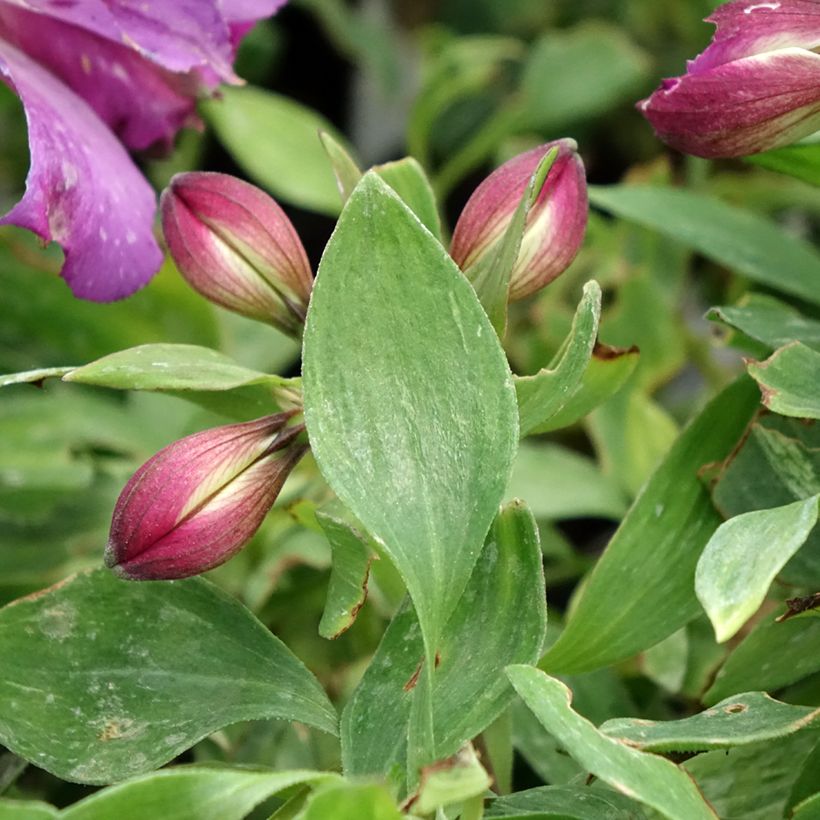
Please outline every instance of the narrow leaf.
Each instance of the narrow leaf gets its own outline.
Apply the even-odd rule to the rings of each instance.
[[[444,250],[392,190],[373,172],[367,174],[351,197],[322,259],[311,303],[304,340],[305,417],[313,451],[323,475],[339,497],[391,557],[404,578],[422,624],[428,655],[431,660],[443,627],[465,587],[502,496],[510,472],[518,434],[514,392],[506,358],[473,291]]]
[[[817,387],[820,382],[820,353],[799,342],[794,342],[781,348],[765,361],[758,363],[750,363],[747,367],[748,372],[759,384],[764,404],[774,412],[791,417],[820,419],[820,396]]]
[[[376,166],[373,169],[399,196],[410,209],[414,212],[421,222],[437,239],[441,240],[441,226],[437,202],[432,187],[421,165],[413,157],[407,157],[400,160]]]
[[[590,202],[616,215],[655,230],[756,281],[820,305],[820,254],[808,243],[786,233],[765,218],[722,202],[712,197],[679,189],[637,186],[614,186],[610,187],[589,187]]]
[[[820,709],[782,703],[761,692],[749,692],[733,696],[692,717],[674,721],[654,721],[630,719],[616,719],[608,721],[600,727],[601,731],[641,750],[658,753],[689,752],[732,748],[783,737],[805,728],[815,722],[820,714]]]
[[[761,605],[775,576],[804,543],[817,522],[819,494],[808,499],[772,509],[749,512],[730,519],[718,528],[703,551],[696,569],[695,590],[714,627],[719,644],[732,637]]]
[[[565,673],[587,671],[619,661],[655,644],[683,626],[699,612],[699,606],[694,591],[694,572],[701,552],[721,520],[697,474],[706,463],[724,458],[735,444],[757,405],[754,384],[744,378],[734,383],[711,401],[685,430],[644,487],[584,585],[564,631],[539,664],[548,671]],[[626,589],[640,591],[633,595],[623,595]]]
[[[670,761],[634,749],[603,734],[590,722],[571,709],[572,692],[562,683],[531,666],[508,666],[507,673],[515,689],[545,728],[559,739],[571,755],[587,770],[620,792],[650,806],[671,820],[695,820],[716,817],[690,778]]]
[[[9,374],[0,375],[0,387],[18,384],[29,383],[40,385],[45,379],[52,378],[61,378],[72,371],[74,367],[57,367],[45,368]]]
[[[342,206],[345,203],[361,178],[362,172],[356,162],[340,141],[327,132],[321,131],[319,135],[323,146],[329,157],[337,182],[341,198]]]
[[[568,426],[581,418],[616,392],[622,386],[637,364],[637,349],[619,350],[598,344],[597,339],[601,308],[601,291],[597,282],[591,281],[584,286],[583,295],[576,312],[570,333],[563,347],[563,352],[554,367],[543,369],[533,376],[516,376],[515,381],[522,437],[527,435],[546,432]]]
[[[15,602],[0,610],[0,656],[17,659],[0,671],[0,739],[9,749],[64,779],[88,783],[108,783],[159,767],[215,730],[237,721],[272,717],[297,720],[331,733],[337,731],[334,711],[317,681],[291,652],[236,601],[202,578],[176,582],[125,582],[105,570],[81,574],[43,592]]]
[[[332,565],[326,604],[319,626],[319,635],[332,640],[345,632],[353,623],[366,598],[370,565],[375,556],[366,543],[363,537],[348,524],[318,511],[316,516],[332,548]]]

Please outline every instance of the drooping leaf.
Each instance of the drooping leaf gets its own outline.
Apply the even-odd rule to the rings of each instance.
[[[739,303],[733,306],[714,307],[707,313],[707,318],[724,323],[738,330],[773,350],[796,340],[814,349],[820,349],[820,321],[801,314],[797,309],[769,295],[752,293],[743,297]]]
[[[600,728],[605,734],[628,743],[641,750],[658,753],[679,752],[696,752],[718,749],[727,749],[784,737],[812,725],[820,715],[820,709],[782,703],[761,692],[749,692],[733,696],[716,704],[707,710],[691,717],[673,721],[654,721],[631,719],[616,719],[605,722]]]
[[[219,99],[205,102],[199,107],[221,141],[237,162],[252,178],[278,198],[302,207],[332,216],[339,213],[341,202],[331,164],[319,136],[320,132],[330,134],[347,152],[351,153],[342,137],[330,123],[314,111],[290,99],[261,88],[251,86],[222,88]]]
[[[691,620],[700,610],[694,592],[694,571],[702,550],[721,520],[697,474],[705,464],[724,458],[735,444],[757,405],[754,385],[748,379],[742,379],[725,389],[689,424],[641,492],[586,581],[563,633],[539,663],[547,671],[565,673],[586,671],[615,662],[659,642]],[[640,594],[624,596],[623,589],[640,590]]]
[[[413,157],[406,157],[402,159],[376,166],[373,169],[399,196],[416,215],[422,223],[437,239],[441,240],[441,224],[436,199],[430,183],[421,165]]]
[[[817,742],[818,731],[802,731],[774,742],[763,742],[728,751],[718,750],[699,755],[683,764],[683,768],[692,776],[705,797],[714,807],[720,818],[742,818],[746,820],[768,820],[782,817],[792,786],[800,773],[802,764]]]
[[[601,292],[597,282],[591,281],[586,284],[567,339],[560,357],[553,367],[546,368],[532,376],[515,376],[515,384],[519,407],[520,431],[522,437],[530,434],[546,432],[572,424],[616,392],[622,386],[637,364],[637,350],[616,350],[597,343],[597,337],[601,306]]]
[[[314,454],[326,480],[345,504],[389,555],[403,575],[422,624],[428,654],[431,658],[443,627],[465,587],[505,488],[517,441],[517,413],[511,377],[503,352],[472,289],[443,249],[390,188],[373,172],[366,175],[349,200],[320,265],[305,331],[303,372],[306,422]]]
[[[734,636],[762,603],[775,576],[804,543],[817,522],[819,494],[808,499],[772,509],[753,511],[729,519],[718,528],[706,546],[698,562],[695,578],[695,590],[715,629],[718,642],[723,642]]]
[[[507,818],[511,820],[558,818],[562,820],[643,820],[645,814],[640,804],[615,791],[579,786],[543,786],[496,798],[489,803],[485,813],[486,818]]]
[[[695,820],[699,818],[716,818],[715,814],[704,800],[691,780],[683,771],[669,761],[637,750],[602,733],[571,708],[572,693],[564,684],[533,667],[519,665],[508,667],[507,673],[515,689],[545,728],[559,739],[571,755],[587,770],[620,792],[650,806],[671,820]]]
[[[362,535],[345,522],[319,511],[316,516],[332,548],[332,566],[327,599],[319,628],[320,636],[330,639],[336,638],[352,625],[367,595],[367,584],[371,562],[376,557],[365,541]]]
[[[433,719],[436,759],[447,758],[491,723],[509,703],[513,694],[502,671],[505,665],[538,656],[545,632],[546,608],[537,531],[530,512],[519,502],[513,502],[499,513],[463,597],[444,630],[433,682]],[[417,619],[410,606],[404,606],[392,621],[371,664],[342,715],[342,747],[345,772],[351,775],[381,774],[404,762],[406,736],[412,693],[418,684],[424,649]]]
[[[731,206],[711,197],[689,191],[669,188],[638,186],[589,187],[590,202],[622,218],[628,219],[655,230],[756,281],[815,303],[820,303],[820,254],[807,243],[787,234],[768,220],[753,213]]]
[[[758,624],[754,630],[735,648],[719,671],[713,684],[702,698],[704,703],[713,704],[737,693],[751,689],[772,691],[797,681],[806,676],[820,670],[820,620],[812,618],[787,620],[777,623],[773,616]]]
[[[108,820],[115,817],[121,820],[142,820],[152,817],[168,820],[242,820],[252,809],[272,795],[287,789],[306,784],[312,785],[335,781],[339,777],[331,773],[304,771],[277,772],[257,770],[192,766],[170,768],[101,790],[62,811],[59,815],[60,820]]]
[[[763,404],[776,413],[792,417],[820,419],[820,396],[817,387],[820,382],[820,353],[799,342],[792,342],[776,351],[766,361],[751,363],[747,366],[748,373],[759,383]]]
[[[10,750],[67,780],[91,783],[113,782],[160,766],[213,731],[236,721],[272,717],[297,720],[335,734],[335,713],[317,681],[293,654],[239,603],[202,578],[176,582],[125,582],[102,570],[76,576],[48,590],[13,603],[0,610],[0,655],[16,660],[0,670],[0,739]]]

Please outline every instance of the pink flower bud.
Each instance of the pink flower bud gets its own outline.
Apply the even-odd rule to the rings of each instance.
[[[569,266],[579,250],[587,223],[588,205],[584,167],[573,140],[565,139],[543,145],[515,157],[502,165],[483,181],[470,197],[457,222],[452,240],[451,256],[469,279],[471,267],[488,254],[495,251],[505,232],[540,161],[552,148],[557,147],[558,152],[541,191],[529,212],[518,257],[511,274],[509,296],[510,301],[521,299],[539,290],[556,278]]]
[[[175,176],[161,198],[162,225],[168,247],[181,273],[192,287],[213,302],[245,316],[267,322],[292,336],[300,337],[313,282],[310,265],[301,242],[291,222],[274,200],[255,186],[228,175],[208,172],[192,172]]]
[[[816,0],[780,0],[776,2],[757,2],[753,0],[734,0],[719,7],[707,20],[718,26],[711,45],[694,60],[689,62],[685,76],[665,80],[651,96],[638,104],[639,109],[650,122],[660,139],[682,152],[709,158],[742,156],[790,144],[820,129],[820,2]]]
[[[295,441],[303,426],[285,427],[292,413],[282,413],[249,422],[211,429],[186,437],[164,448],[141,467],[127,483],[115,507],[104,562],[124,578],[135,580],[179,579],[201,573],[225,562],[244,546],[261,524],[290,472],[308,447]]]

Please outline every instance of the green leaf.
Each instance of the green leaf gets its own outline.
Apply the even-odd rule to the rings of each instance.
[[[799,420],[762,412],[745,432],[738,447],[723,464],[704,477],[709,479],[715,505],[726,519],[753,510],[773,508],[801,500],[820,492],[820,426]],[[816,529],[810,533],[804,546],[792,557],[780,574],[785,582],[800,586],[820,584],[820,533]]]
[[[320,132],[319,136],[330,161],[337,181],[342,204],[346,202],[360,180],[362,175],[361,169],[342,144],[327,132]]]
[[[653,721],[629,719],[616,719],[608,721],[600,727],[602,732],[642,750],[655,753],[690,752],[730,748],[780,738],[805,728],[815,722],[820,714],[820,709],[782,703],[761,692],[748,692],[731,697],[692,717],[673,721]]]
[[[258,770],[192,766],[171,768],[101,790],[62,811],[59,815],[60,820],[142,820],[146,818],[161,818],[165,820],[241,820],[253,809],[269,797],[281,791],[305,784],[316,784],[339,779],[335,774],[306,771],[277,772]]]
[[[240,166],[257,182],[281,199],[298,206],[332,216],[338,214],[341,203],[332,168],[319,136],[320,132],[327,133],[350,154],[346,142],[332,125],[317,113],[290,99],[261,88],[250,86],[226,86],[220,90],[220,99],[201,102],[200,109],[220,140]]]
[[[558,818],[562,820],[642,820],[645,816],[640,804],[614,791],[580,786],[544,786],[493,799],[489,804],[485,814],[486,818],[506,818],[518,820],[546,818]]]
[[[270,717],[297,720],[331,733],[337,731],[334,711],[317,681],[293,654],[239,603],[202,578],[176,582],[125,582],[103,570],[76,576],[48,590],[13,603],[0,610],[0,655],[17,659],[0,672],[0,739],[9,749],[66,780],[90,783],[106,783],[157,768],[217,729],[238,721]]]
[[[791,306],[771,296],[755,293],[745,295],[737,305],[712,308],[707,315],[710,320],[723,322],[773,349],[786,345],[796,340],[815,349],[820,349],[820,321],[805,316]]]
[[[469,583],[443,634],[433,684],[433,722],[435,730],[435,758],[440,759],[451,755],[490,724],[508,706],[513,694],[502,671],[507,664],[537,660],[545,634],[546,612],[540,551],[535,523],[529,511],[519,502],[514,502],[499,512]],[[405,605],[393,619],[370,666],[342,714],[342,747],[345,772],[350,775],[383,774],[404,761],[407,725],[413,691],[417,686],[424,650],[417,619],[411,607]]]
[[[297,816],[297,820],[361,820],[401,820],[402,816],[388,791],[382,786],[374,784],[357,784],[343,783],[322,789],[313,795],[303,811]]]
[[[699,789],[714,807],[720,818],[741,818],[745,820],[770,820],[782,817],[792,786],[800,773],[802,763],[817,741],[817,731],[803,731],[774,742],[764,742],[729,751],[715,751],[702,754],[684,763],[683,767],[695,780]]]
[[[571,709],[572,694],[564,684],[533,667],[519,665],[508,667],[507,673],[515,689],[545,728],[557,738],[571,755],[588,771],[624,794],[650,806],[671,820],[694,820],[716,816],[705,802],[692,781],[677,766],[662,758],[641,752],[602,733],[591,723]]]
[[[641,186],[590,186],[589,193],[591,203],[620,217],[651,228],[756,281],[820,305],[820,254],[808,243],[786,233],[767,219],[727,204],[711,197],[679,189]]]
[[[747,367],[749,374],[759,383],[763,404],[776,413],[792,417],[820,419],[820,394],[817,387],[820,382],[820,352],[813,350],[799,342],[793,342],[778,350],[764,362],[750,363]]]
[[[614,481],[604,476],[592,460],[557,444],[538,444],[523,441],[519,449],[507,491],[507,498],[525,498],[537,519],[559,520],[571,518],[598,517],[619,520],[627,510],[627,499]]]
[[[362,535],[345,522],[318,511],[316,516],[332,548],[332,566],[327,598],[318,633],[326,639],[334,639],[350,628],[367,596],[367,584],[371,562],[375,557]]]
[[[56,820],[60,815],[57,809],[45,803],[38,801],[31,801],[0,799],[0,820]]]
[[[237,363],[227,356],[212,349],[193,345],[149,344],[113,353],[87,365],[73,369],[63,377],[64,381],[117,389],[162,392],[185,398],[208,409],[239,419],[254,418],[298,403],[298,392],[294,381],[247,368]]]
[[[544,155],[533,173],[502,237],[494,243],[492,250],[484,254],[472,265],[463,272],[472,283],[498,335],[503,338],[506,328],[510,278],[519,255],[530,209],[540,194],[550,170],[558,154],[558,148],[554,147]]]
[[[820,144],[814,144],[796,145],[790,146],[749,156],[744,158],[746,162],[800,179],[814,185],[820,185]]]
[[[45,379],[52,378],[61,378],[72,371],[74,367],[57,367],[45,368],[4,375],[0,375],[0,387],[25,383],[41,384]]]
[[[518,436],[514,389],[504,353],[473,291],[444,250],[390,188],[373,172],[366,175],[348,202],[322,259],[306,324],[303,365],[306,422],[314,455],[328,484],[396,564],[407,585],[422,624],[428,658],[432,658],[443,627],[465,587],[502,496],[510,472]]]
[[[820,815],[820,791],[800,803],[793,808],[792,820],[816,820]]]
[[[820,670],[820,619],[790,619],[780,623],[770,618],[761,623],[735,648],[719,671],[712,686],[702,698],[704,703],[712,704],[731,696],[736,692],[750,689],[761,690],[776,690]]]
[[[521,91],[522,117],[527,127],[553,133],[571,123],[589,120],[632,97],[638,90],[649,69],[648,57],[626,37],[621,28],[597,22],[545,34],[533,46],[524,69]]]
[[[683,626],[699,612],[699,606],[694,593],[694,571],[702,549],[721,521],[697,475],[703,465],[724,458],[734,445],[757,405],[753,383],[744,377],[723,391],[690,423],[641,492],[584,585],[563,633],[539,663],[545,670],[564,673],[587,671],[619,661],[655,644]],[[625,596],[624,589],[640,590],[640,594]]]
[[[817,522],[819,494],[808,499],[772,509],[753,511],[731,518],[719,527],[706,546],[697,565],[695,580],[696,594],[713,624],[718,642],[722,643],[732,637],[757,610],[764,600],[770,585],[780,570],[804,543]]]
[[[398,195],[402,200],[416,215],[421,223],[441,242],[441,225],[436,198],[428,178],[420,164],[413,157],[406,157],[402,159],[376,166],[373,169]]]
[[[449,806],[484,794],[492,784],[492,780],[482,766],[472,746],[468,746],[446,761],[438,762],[422,772],[421,783],[415,800],[412,804],[412,810],[422,815],[427,815],[442,807]]]
[[[571,425],[620,389],[637,364],[637,349],[619,351],[597,343],[597,338],[601,307],[601,291],[597,282],[591,281],[584,286],[583,295],[576,312],[570,333],[566,340],[560,357],[554,367],[543,369],[533,376],[515,376],[515,384],[519,408],[520,430],[522,436],[545,432]]]

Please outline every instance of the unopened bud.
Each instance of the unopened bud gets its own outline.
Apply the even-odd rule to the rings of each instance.
[[[291,222],[276,202],[264,192],[252,185],[229,175],[209,172],[190,172],[175,176],[161,198],[162,225],[168,248],[181,273],[192,287],[213,302],[248,317],[270,323],[291,336],[300,337],[313,282],[311,270],[304,248]]]
[[[138,470],[126,485],[115,507],[104,562],[124,578],[135,580],[179,579],[201,573],[225,562],[245,545],[260,526],[290,472],[308,447],[296,441],[304,426],[285,427],[292,413],[282,413],[249,422],[210,429],[176,441],[155,455]]]
[[[511,221],[532,177],[545,155],[555,147],[558,151],[541,190],[529,211],[519,253],[510,278],[509,300],[513,301],[524,298],[542,288],[561,274],[576,256],[584,236],[587,221],[588,205],[584,165],[577,153],[575,141],[564,139],[543,145],[515,157],[502,165],[482,182],[469,199],[456,224],[451,247],[451,256],[469,279],[471,269],[488,254],[495,252]]]

